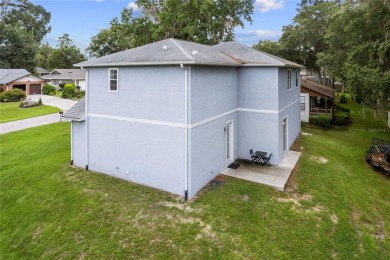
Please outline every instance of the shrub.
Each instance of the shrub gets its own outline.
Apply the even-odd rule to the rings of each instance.
[[[340,111],[341,111],[345,112],[350,113],[350,108],[344,105],[339,105],[338,107]]]
[[[37,106],[42,106],[42,101],[40,97],[37,104],[39,105]]]
[[[56,93],[56,87],[48,84],[46,84],[42,89],[42,94],[49,95],[50,95],[51,91],[52,92]]]
[[[77,94],[77,98],[80,99],[84,97],[85,95],[85,91],[78,91]]]
[[[66,83],[60,83],[59,86],[59,90],[61,91],[64,87]]]
[[[16,102],[21,100],[25,98],[26,96],[25,92],[23,90],[17,89],[14,89],[0,93],[0,102]]]
[[[332,119],[330,116],[324,115],[320,115],[318,116],[314,116],[309,118],[309,121],[311,124],[319,126],[325,129],[329,129],[331,125]]]
[[[347,103],[347,99],[345,94],[341,94],[340,97],[340,103],[345,104]]]
[[[336,125],[343,126],[347,125],[347,124],[349,120],[349,113],[341,111],[337,111],[333,116],[333,124]]]
[[[76,96],[76,86],[73,84],[65,84],[64,88],[62,90],[62,98],[66,98],[71,99]]]
[[[51,96],[55,96],[56,94],[56,92],[50,92],[49,95]]]

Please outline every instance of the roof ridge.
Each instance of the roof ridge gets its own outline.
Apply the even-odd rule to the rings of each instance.
[[[284,59],[271,54],[255,49],[238,42],[233,41],[233,42],[238,44],[244,47],[245,47],[253,52],[256,52],[266,56],[276,61],[281,64],[285,64],[286,63],[279,60],[280,59],[286,60]]]
[[[194,61],[194,58],[190,55],[176,42],[174,38],[170,38],[169,40],[173,43],[174,43],[175,46],[188,58],[193,61]]]

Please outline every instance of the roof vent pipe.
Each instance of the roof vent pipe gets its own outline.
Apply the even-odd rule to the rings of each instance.
[[[163,45],[163,49],[164,51],[168,49],[169,48],[165,45]]]

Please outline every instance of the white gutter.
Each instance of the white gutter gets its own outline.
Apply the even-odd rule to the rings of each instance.
[[[188,197],[188,68],[187,68],[182,64],[180,64],[180,68],[184,70],[185,74],[185,79],[184,83],[185,87],[184,99],[185,107],[185,123],[184,121],[185,139],[185,171],[184,182],[185,191],[184,189],[185,194],[185,198],[187,201]]]
[[[88,170],[89,160],[89,142],[88,131],[89,127],[88,112],[88,103],[89,105],[88,99],[89,95],[88,86],[88,78],[89,80],[88,73],[88,69],[86,72],[86,77],[85,96],[85,112],[86,130],[85,134],[86,146],[85,154],[86,158],[86,170]]]

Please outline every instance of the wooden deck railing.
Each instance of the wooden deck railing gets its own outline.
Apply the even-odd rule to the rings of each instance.
[[[327,114],[331,115],[332,111],[332,109],[316,108],[310,108],[310,114],[314,115]]]

